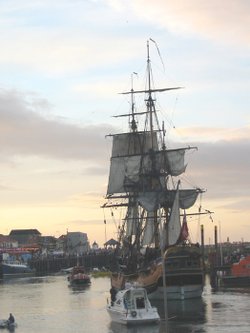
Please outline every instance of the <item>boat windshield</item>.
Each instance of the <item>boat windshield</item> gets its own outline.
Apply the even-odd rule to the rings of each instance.
[[[135,301],[136,301],[136,308],[139,309],[144,309],[145,307],[145,301],[144,297],[137,297]]]

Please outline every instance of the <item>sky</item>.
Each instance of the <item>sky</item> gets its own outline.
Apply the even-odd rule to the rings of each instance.
[[[199,149],[188,156],[188,165],[184,178],[193,184],[205,189],[201,203],[203,208],[214,212],[189,223],[190,234],[193,241],[199,241],[200,224],[204,225],[206,243],[214,243],[214,226],[219,227],[219,241],[250,241],[250,93],[250,2],[246,0],[184,0],[176,1],[156,0],[152,1],[142,0],[0,0],[0,179],[0,233],[7,235],[13,229],[37,228],[43,236],[50,235],[57,237],[69,231],[87,232],[91,245],[95,240],[101,247],[108,238],[116,238],[119,212],[112,213],[101,208],[105,200],[108,179],[111,141],[106,135],[126,129],[127,124],[124,118],[111,117],[128,111],[130,106],[128,97],[118,93],[131,90],[131,74],[137,72],[132,81],[135,88],[143,88],[146,66],[146,43],[152,38],[156,43],[150,42],[151,58],[156,86],[180,86],[184,88],[160,96],[161,115],[165,118],[169,147],[177,145],[194,145]]]

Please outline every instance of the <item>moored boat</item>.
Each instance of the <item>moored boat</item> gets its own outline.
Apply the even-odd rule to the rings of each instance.
[[[16,262],[2,262],[1,265],[2,265],[2,269],[3,279],[14,278],[33,277],[36,275],[36,270],[32,268],[30,268],[27,264]]]
[[[107,310],[110,316],[112,321],[119,323],[128,325],[135,324],[155,323],[160,321],[160,317],[156,308],[157,307],[152,307],[150,302],[147,296],[147,292],[144,288],[130,287],[130,288],[119,291],[117,293],[114,301],[107,305]]]
[[[90,284],[91,282],[90,275],[87,274],[84,267],[82,266],[78,266],[78,265],[73,267],[68,277],[68,280],[71,286],[85,286]]]
[[[232,264],[230,270],[229,274],[223,275],[221,275],[220,279],[222,287],[250,287],[250,256],[246,256],[246,257],[240,259],[240,261]]]

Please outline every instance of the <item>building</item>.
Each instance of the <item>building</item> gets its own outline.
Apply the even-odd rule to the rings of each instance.
[[[109,240],[105,243],[104,242],[104,246],[107,250],[107,248],[115,249],[114,248],[119,245],[119,242],[112,238]]]
[[[99,250],[99,247],[96,241],[94,241],[92,245],[92,250],[95,251]]]
[[[39,240],[39,244],[41,249],[41,253],[44,254],[53,254],[56,250],[57,239],[53,236],[41,236]]]
[[[33,246],[39,244],[41,233],[36,229],[13,229],[9,234],[9,236],[17,241],[18,241],[18,246],[20,247],[29,246]]]
[[[63,253],[64,253],[68,252],[66,251],[67,247],[67,240],[66,235],[61,235],[56,241],[56,251]]]
[[[88,238],[86,233],[78,232],[68,232],[66,235],[65,239],[66,245],[66,253],[70,255],[82,255],[88,252],[89,252],[90,248]]]
[[[8,236],[3,236],[5,235],[0,234],[0,249],[2,250],[9,249],[13,249],[18,247],[18,241]]]

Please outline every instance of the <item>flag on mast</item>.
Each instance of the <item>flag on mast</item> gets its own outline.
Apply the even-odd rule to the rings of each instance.
[[[180,234],[179,241],[184,241],[188,239],[189,235],[188,224],[187,226],[186,212],[184,211],[183,221]]]

